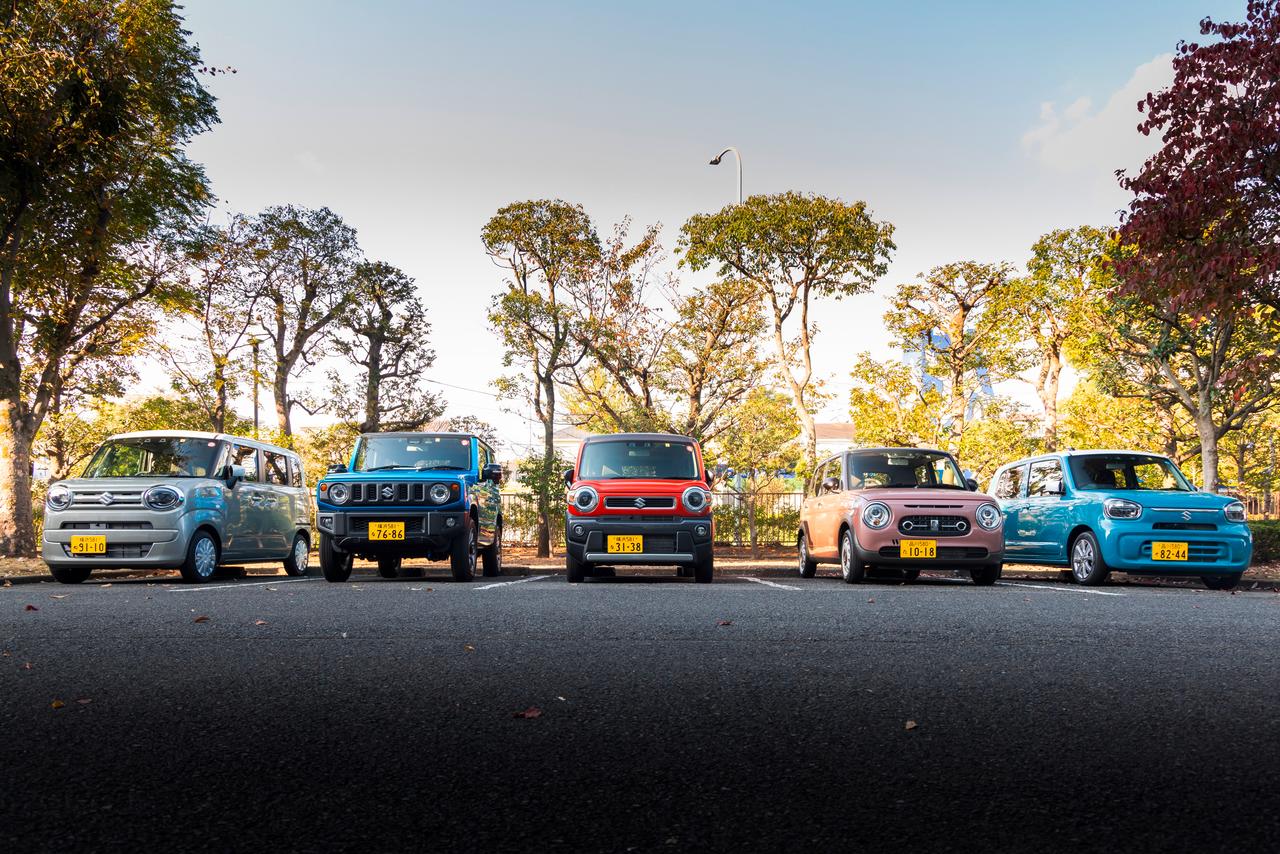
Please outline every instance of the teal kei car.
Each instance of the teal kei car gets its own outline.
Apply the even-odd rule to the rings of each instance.
[[[433,561],[449,559],[454,580],[471,581],[479,560],[487,577],[501,574],[502,520],[499,487],[503,473],[491,447],[476,435],[456,433],[387,432],[360,435],[348,464],[335,464],[317,485],[317,528],[320,533],[319,554],[323,577],[334,583],[349,579],[354,556],[375,560],[383,578],[397,578],[405,557],[424,557]]]
[[[1053,453],[1007,464],[996,471],[989,491],[1000,504],[1005,516],[1005,561],[1069,567],[1072,580],[1089,586],[1103,583],[1111,571],[1160,575],[1199,575],[1207,587],[1218,590],[1235,588],[1252,557],[1252,539],[1243,504],[1232,498],[1197,490],[1168,457],[1146,453],[1096,450]]]

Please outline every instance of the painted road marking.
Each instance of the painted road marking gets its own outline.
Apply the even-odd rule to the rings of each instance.
[[[1116,596],[1125,596],[1126,594],[1120,592],[1073,588],[1067,587],[1058,587],[1012,582],[1003,582],[996,582],[1001,586],[1012,586],[1051,591],[1052,592],[1061,592],[1091,595]]]
[[[317,578],[294,578],[263,582],[230,584],[209,586],[193,586],[173,589],[169,592],[200,592],[223,589],[230,589],[300,582],[317,581],[321,579]]]
[[[543,580],[554,576],[549,575],[540,575],[536,576],[532,576],[512,581],[494,583],[472,588],[476,592],[509,585],[526,583]]]
[[[802,590],[804,588],[780,584],[769,580],[745,576],[736,576],[740,579],[780,589],[796,591]]]

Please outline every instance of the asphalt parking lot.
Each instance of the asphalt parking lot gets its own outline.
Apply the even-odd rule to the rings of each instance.
[[[7,849],[370,850],[407,846],[437,851],[875,850],[1275,850],[1280,843],[1280,814],[1270,805],[1280,784],[1280,594],[1112,585],[1095,590],[1023,580],[980,589],[958,579],[926,578],[912,585],[723,575],[709,587],[663,575],[568,584],[559,576],[503,577],[459,585],[434,573],[393,582],[366,576],[338,586],[314,578],[254,577],[196,586],[147,579],[0,588],[0,688],[5,714],[0,842]]]

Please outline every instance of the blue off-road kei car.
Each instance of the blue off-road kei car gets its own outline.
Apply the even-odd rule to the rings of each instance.
[[[470,582],[480,561],[485,577],[501,574],[502,519],[499,488],[503,473],[490,446],[474,435],[457,433],[421,433],[397,432],[360,435],[348,465],[334,465],[317,485],[317,523],[321,569],[326,580],[339,583],[350,578],[354,556],[377,561],[381,577],[397,578],[404,558],[424,557],[432,561],[449,560],[454,580]]]

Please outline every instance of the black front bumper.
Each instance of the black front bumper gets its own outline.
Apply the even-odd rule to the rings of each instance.
[[[612,519],[608,517],[577,517],[566,514],[566,550],[574,559],[590,564],[658,565],[693,564],[711,559],[713,550],[712,522],[710,517],[689,518],[685,517],[666,518],[660,517],[640,519]],[[643,537],[643,551],[639,553],[610,553],[607,549],[608,535],[638,535]]]
[[[462,511],[447,512],[432,510],[363,511],[355,512],[350,511],[334,512],[322,510],[317,513],[317,529],[332,538],[333,545],[341,551],[364,555],[381,555],[415,557],[436,555],[448,550],[453,540],[466,530],[466,513]],[[369,522],[404,522],[406,537],[402,540],[370,540],[368,536]]]

